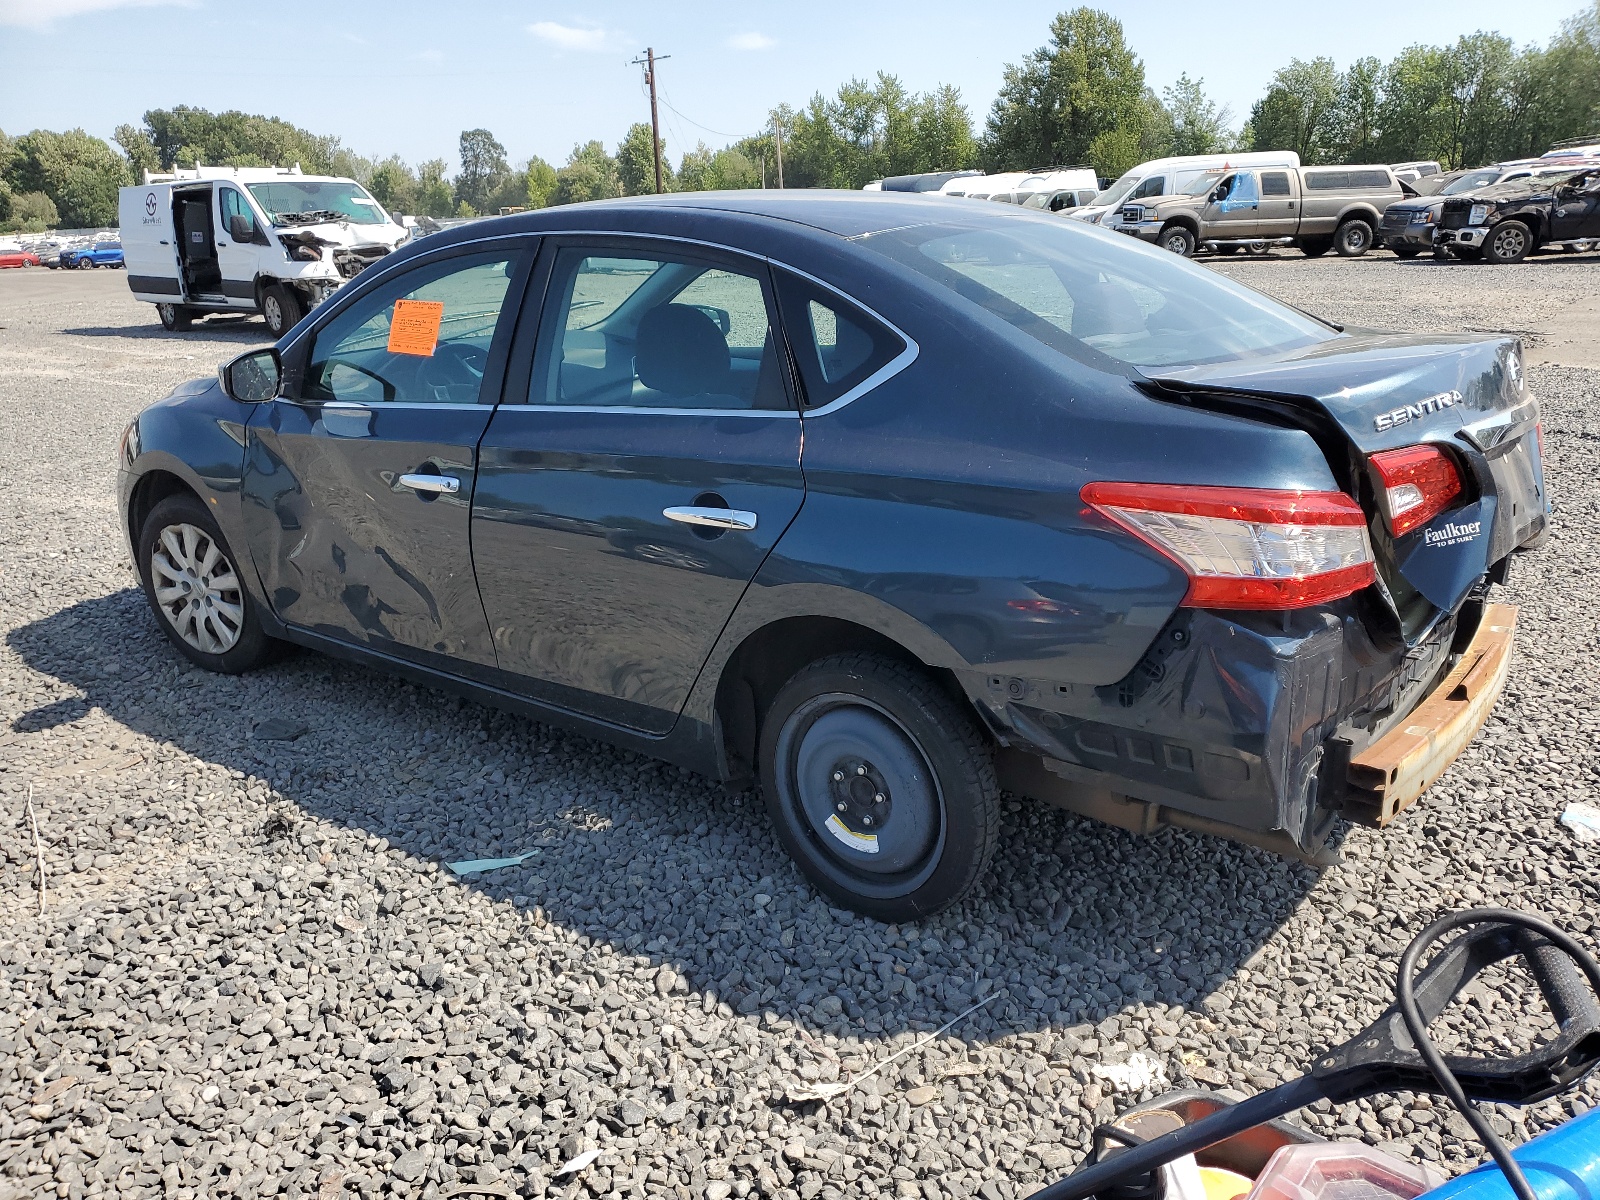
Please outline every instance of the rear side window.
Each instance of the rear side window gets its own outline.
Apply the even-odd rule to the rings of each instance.
[[[905,342],[883,324],[835,294],[808,281],[780,270],[777,274],[780,307],[805,394],[806,407],[814,409],[833,402],[872,378],[907,348]]]
[[[1304,179],[1307,190],[1337,190],[1353,188],[1374,188],[1381,189],[1391,187],[1391,176],[1384,170],[1347,170],[1343,171],[1318,171],[1305,173]]]
[[[1132,195],[1132,200],[1164,195],[1166,188],[1166,180],[1164,175],[1155,175],[1142,182]]]
[[[1287,196],[1291,193],[1287,172],[1262,172],[1261,177],[1261,192],[1264,197],[1279,196]]]

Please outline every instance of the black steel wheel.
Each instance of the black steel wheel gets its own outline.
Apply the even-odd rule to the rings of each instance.
[[[1483,248],[1483,260],[1497,264],[1509,264],[1522,261],[1533,248],[1533,235],[1527,225],[1517,220],[1505,220],[1498,225],[1490,232]]]
[[[910,665],[877,655],[852,653],[823,659],[801,670],[779,691],[762,722],[760,761],[764,799],[782,844],[819,889],[841,905],[881,921],[919,920],[964,898],[984,875],[998,837],[999,797],[990,750],[970,715],[928,676]]]
[[[206,670],[228,674],[239,674],[264,662],[276,647],[262,627],[233,555],[212,515],[198,499],[187,493],[168,497],[155,506],[145,520],[137,538],[137,566],[147,599],[165,635],[187,659]]]
[[[1162,248],[1184,257],[1191,257],[1195,252],[1197,241],[1194,233],[1184,226],[1172,225],[1162,230],[1159,237],[1159,243]]]
[[[1351,218],[1342,223],[1334,234],[1334,248],[1339,255],[1345,257],[1358,257],[1364,255],[1372,245],[1374,236],[1373,228],[1367,221],[1357,218]]]

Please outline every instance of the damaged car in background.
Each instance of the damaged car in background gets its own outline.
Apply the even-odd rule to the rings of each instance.
[[[406,241],[410,234],[359,184],[347,178],[306,175],[297,168],[198,167],[167,174],[146,174],[144,184],[120,189],[119,212],[129,285],[135,297],[155,304],[162,324],[170,330],[186,330],[195,318],[211,313],[260,312],[273,338],[279,337],[341,285]]]
[[[1515,553],[1548,525],[1536,405],[1513,337],[1346,332],[1137,239],[1011,205],[931,205],[920,197],[751,191],[660,196],[551,208],[436,233],[368,268],[275,347],[251,351],[145,409],[125,432],[119,458],[119,511],[154,618],[180,654],[209,671],[248,671],[285,641],[356,660],[738,783],[759,783],[778,842],[835,902],[885,920],[915,919],[959,900],[980,883],[999,836],[1002,788],[1144,833],[1173,824],[1325,864],[1338,819],[1384,825],[1420,797],[1485,722],[1508,673],[1515,609],[1492,599]]]
[[[1568,164],[1559,170],[1547,171],[1445,199],[1441,209],[1435,246],[1463,260],[1503,264],[1520,262],[1532,252],[1553,247],[1582,251],[1600,243],[1600,162],[1580,165]]]

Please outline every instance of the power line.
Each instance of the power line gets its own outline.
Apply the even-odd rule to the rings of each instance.
[[[746,133],[733,133],[717,130],[702,124],[688,117],[675,107],[670,101],[670,97],[663,87],[660,101],[675,114],[682,119],[695,127],[718,136],[736,139],[741,139],[750,135]]]

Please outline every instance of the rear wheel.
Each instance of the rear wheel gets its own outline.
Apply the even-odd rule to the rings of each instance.
[[[1311,257],[1319,257],[1328,253],[1332,247],[1332,239],[1321,237],[1316,238],[1305,238],[1300,241],[1299,247],[1304,255]]]
[[[1405,260],[1409,260],[1418,257],[1421,252],[1420,247],[1410,246],[1395,246],[1391,248],[1393,253],[1399,258]]]
[[[281,284],[272,284],[262,293],[261,310],[268,329],[274,338],[281,337],[298,322],[303,314],[297,295],[289,288]]]
[[[825,658],[799,671],[778,693],[761,724],[760,769],[765,803],[783,845],[815,885],[838,904],[879,920],[896,922],[923,918],[965,897],[981,879],[992,855],[998,834],[999,796],[990,751],[971,717],[930,678],[912,666],[875,654],[854,653]]]
[[[1215,247],[1215,252],[1220,255],[1232,255],[1237,254],[1240,248],[1236,245],[1222,245]]]
[[[1334,248],[1341,257],[1358,257],[1364,255],[1371,246],[1374,234],[1372,226],[1362,219],[1352,218],[1340,225],[1334,236]]]
[[[158,316],[164,328],[170,331],[188,331],[192,325],[193,313],[187,306],[163,302],[156,305]]]
[[[1533,248],[1533,236],[1528,226],[1517,220],[1507,220],[1496,226],[1489,236],[1483,248],[1483,256],[1486,261],[1498,264],[1508,264],[1522,261]]]
[[[1184,257],[1190,257],[1194,254],[1197,244],[1195,234],[1185,227],[1175,225],[1162,229],[1158,243],[1165,249]]]
[[[270,655],[274,645],[261,626],[253,602],[241,580],[234,557],[212,515],[193,494],[173,495],[157,504],[143,523],[137,545],[137,565],[147,599],[165,634],[186,658],[206,670],[235,675],[258,665]]]

